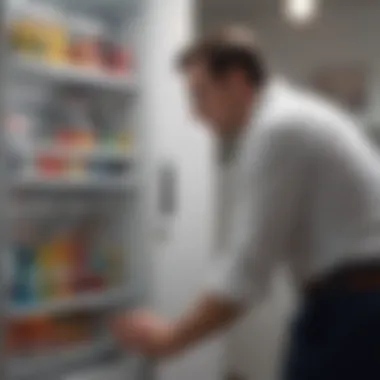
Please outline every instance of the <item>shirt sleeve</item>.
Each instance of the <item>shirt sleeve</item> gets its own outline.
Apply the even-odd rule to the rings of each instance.
[[[216,296],[240,304],[247,304],[256,303],[266,295],[275,266],[282,258],[286,250],[299,213],[298,210],[303,186],[306,160],[305,153],[306,143],[302,126],[295,123],[275,125],[257,133],[251,155],[240,165],[247,168],[245,172],[239,174],[243,177],[238,179],[241,191],[237,190],[237,209],[232,221],[231,240],[228,251],[219,261],[207,284],[207,291]]]

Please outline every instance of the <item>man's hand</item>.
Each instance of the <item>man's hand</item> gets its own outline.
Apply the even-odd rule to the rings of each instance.
[[[143,354],[149,356],[157,357],[161,358],[166,357],[173,353],[174,349],[174,340],[173,327],[170,323],[147,311],[139,311],[132,313],[119,316],[114,320],[113,329],[115,335],[123,345],[129,349]]]
[[[148,312],[141,311],[123,315],[116,318],[113,325],[113,329],[116,336],[127,348],[145,355],[162,358],[177,354],[187,347],[200,341],[206,338],[211,334],[226,327],[237,319],[243,311],[241,307],[211,296],[206,295],[200,299],[198,303],[182,318],[174,323],[170,323]]]

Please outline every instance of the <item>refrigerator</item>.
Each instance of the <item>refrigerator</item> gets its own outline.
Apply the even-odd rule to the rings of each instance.
[[[1,379],[47,380],[146,379],[150,368],[143,359],[128,353],[110,332],[110,325],[113,315],[144,302],[141,282],[143,267],[141,176],[141,153],[145,150],[139,118],[138,16],[142,6],[140,0],[4,0],[2,6],[2,43],[0,115],[2,119],[1,170],[2,243],[1,286],[2,324]]]

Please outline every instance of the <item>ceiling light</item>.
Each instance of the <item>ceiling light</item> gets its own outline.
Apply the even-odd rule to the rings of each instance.
[[[318,12],[319,8],[319,0],[285,0],[285,6],[284,10],[286,18],[293,23],[299,24],[303,24],[311,22],[316,16]]]

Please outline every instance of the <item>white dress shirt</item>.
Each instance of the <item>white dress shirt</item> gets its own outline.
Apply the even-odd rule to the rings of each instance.
[[[234,302],[243,303],[258,302],[266,293],[274,270],[278,264],[286,264],[297,286],[301,287],[307,282],[332,270],[339,264],[380,257],[380,167],[376,150],[351,119],[337,108],[312,95],[292,87],[284,82],[273,81],[263,93],[260,104],[254,106],[252,121],[239,138],[235,156],[228,166],[229,180],[234,182],[233,206],[229,213],[229,231],[228,242],[223,246],[227,253],[221,256],[207,286],[209,292]]]

